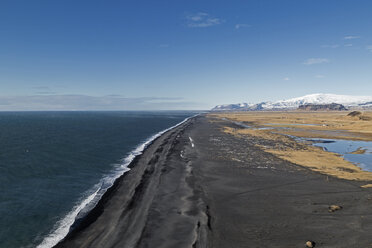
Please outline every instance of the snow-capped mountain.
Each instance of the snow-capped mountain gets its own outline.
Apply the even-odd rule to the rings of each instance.
[[[334,103],[341,104],[349,108],[370,108],[372,105],[372,96],[351,96],[347,95],[325,94],[311,94],[300,97],[294,98],[272,102],[263,102],[255,104],[249,103],[251,104],[246,103],[234,104],[219,105],[212,109],[212,111],[240,110],[254,111],[255,110],[282,110],[297,109],[299,106],[307,104],[329,104]]]
[[[233,104],[217,105],[218,106],[214,107],[214,110],[223,110],[228,109],[233,110],[237,109],[236,110],[248,108],[252,106],[253,105],[255,104],[247,103],[239,103],[237,104]]]

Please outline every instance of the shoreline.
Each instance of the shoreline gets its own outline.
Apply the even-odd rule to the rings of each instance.
[[[144,142],[138,145],[128,156],[132,156],[133,152],[139,154],[135,154],[133,158],[126,167],[129,169],[115,179],[113,184],[106,190],[93,208],[83,217],[79,219],[76,219],[74,223],[70,227],[68,234],[52,247],[59,247],[66,239],[70,239],[76,236],[83,230],[91,225],[104,211],[105,206],[107,203],[113,196],[117,190],[126,178],[131,176],[129,172],[136,166],[138,162],[147,150],[152,146],[160,139],[164,139],[164,136],[176,129],[183,128],[182,126],[187,124],[187,122],[199,115],[195,115],[185,119],[177,124],[159,132],[150,137]]]
[[[231,122],[212,119],[203,115],[191,119],[182,125],[164,134],[147,147],[141,156],[137,157],[132,169],[123,175],[100,202],[99,206],[81,226],[75,229],[55,247],[104,247],[251,247],[301,247],[309,240],[313,240],[322,247],[353,247],[357,244],[361,247],[371,243],[370,234],[372,230],[372,217],[369,213],[372,206],[372,189],[360,188],[361,183],[326,176],[281,159],[259,148],[257,144],[264,145],[269,142],[253,136],[246,139],[239,138],[223,132],[225,125],[233,127]],[[328,208],[333,205],[343,206],[340,210],[331,213]]]
[[[176,128],[185,123],[189,120],[197,116],[196,115],[185,118],[184,120],[149,137],[135,148],[124,158],[121,170],[116,174],[111,185],[104,189],[98,188],[98,190],[89,195],[76,205],[64,218],[71,214],[82,206],[83,206],[76,214],[75,218],[72,224],[68,226],[68,232],[61,238],[57,237],[62,235],[59,233],[65,231],[60,229],[66,228],[61,225],[46,236],[43,240],[37,247],[39,248],[50,247],[54,247],[65,239],[70,235],[76,233],[90,225],[103,211],[102,206],[102,202],[108,201],[110,194],[114,191],[117,186],[119,180],[123,180],[128,171],[134,166],[135,166],[136,162],[146,149],[151,145],[159,138],[163,135],[175,128]],[[81,218],[77,218],[78,214],[82,210],[93,201],[96,194],[103,190],[100,197],[96,202],[92,208]]]

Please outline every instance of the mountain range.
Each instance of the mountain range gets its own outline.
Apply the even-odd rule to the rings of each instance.
[[[320,93],[318,94],[313,94],[307,95],[300,97],[277,101],[273,102],[269,101],[257,103],[244,103],[232,104],[218,105],[211,110],[214,111],[253,111],[276,110],[293,110],[298,108],[299,106],[309,104],[330,104],[335,103],[344,105],[346,108],[355,109],[372,109],[372,96],[354,96],[346,95],[326,94]]]

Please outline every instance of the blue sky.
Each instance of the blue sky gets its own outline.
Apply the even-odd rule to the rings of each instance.
[[[93,110],[207,109],[219,104],[241,102],[257,102],[265,100],[278,100],[313,93],[328,93],[358,95],[372,95],[372,1],[312,0],[298,0],[212,1],[208,0],[126,1],[65,0],[61,1],[39,0],[2,0],[0,6],[0,110]]]

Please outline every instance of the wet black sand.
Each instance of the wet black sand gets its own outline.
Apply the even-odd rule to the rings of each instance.
[[[217,121],[201,116],[192,119],[162,136],[149,146],[141,156],[132,163],[132,170],[119,179],[114,186],[104,197],[96,208],[57,247],[224,247],[305,247],[305,241],[312,240],[316,242],[316,247],[372,247],[372,189],[363,189],[359,187],[363,183],[340,180],[325,176],[282,160],[261,150],[254,145],[265,142],[256,138],[239,138],[222,132],[221,127],[233,124],[221,120]],[[341,205],[343,209],[330,213],[327,208],[333,204]]]

